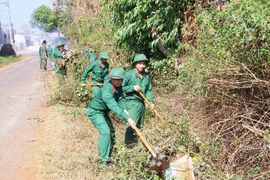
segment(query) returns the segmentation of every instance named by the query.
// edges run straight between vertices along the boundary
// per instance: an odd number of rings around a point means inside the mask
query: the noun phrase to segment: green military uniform
[[[51,64],[50,65],[53,69],[54,66],[54,61],[53,54],[53,50],[51,46],[52,45],[48,45],[47,50],[48,57],[50,61]]]
[[[55,69],[56,74],[58,77],[60,83],[62,83],[64,79],[64,75],[65,77],[67,72],[66,65],[67,60],[65,59],[67,55],[67,51],[65,49],[62,53],[58,48],[55,48],[53,54],[53,55],[55,59],[55,66],[54,71]],[[59,42],[58,40],[56,47],[59,47],[64,45],[64,42],[60,40]]]
[[[126,73],[125,79],[122,85],[123,86],[123,90],[126,95],[127,107],[129,109],[127,109],[130,114],[130,118],[134,120],[135,121],[138,128],[142,127],[144,123],[145,110],[145,106],[143,98],[139,95],[139,93],[134,90],[134,85],[138,85],[142,88],[141,91],[151,104],[153,104],[152,93],[152,86],[149,75],[148,74],[144,72],[142,75],[137,72],[136,68],[133,69]],[[133,129],[129,126],[128,122],[126,125],[125,142],[127,144],[129,144],[137,142],[137,137]],[[140,55],[135,56],[133,63],[136,62],[144,60],[144,61],[148,61],[148,60],[144,55],[138,54]]]
[[[42,45],[39,49],[40,63],[40,69],[42,69],[46,70],[47,68],[47,52],[46,45]]]
[[[125,100],[121,86],[117,88],[112,85],[110,81],[104,85],[91,101],[88,107],[87,112],[88,117],[95,126],[99,132],[100,136],[98,142],[98,150],[99,162],[109,162],[111,161],[110,157],[111,151],[115,143],[115,130],[112,124],[111,120],[109,116],[109,111],[114,112],[121,120],[127,121],[129,117],[124,111],[126,109],[126,105]],[[121,68],[113,68],[109,76],[112,80],[114,78],[113,74],[117,74],[117,76],[123,79],[124,77],[124,70]]]
[[[48,45],[47,50],[48,57],[51,58],[53,57],[53,50],[51,46],[52,45]]]
[[[96,61],[97,59],[97,57],[95,53],[91,52],[89,52],[87,58],[88,56],[88,58],[90,62],[90,64]]]
[[[108,80],[107,78],[109,69],[109,65],[107,62],[104,64],[99,60],[97,60],[90,64],[84,72],[81,79],[82,83],[82,84],[86,84],[86,79],[88,75],[89,72],[92,72],[92,78],[91,76],[92,82],[92,84],[98,84],[103,83]],[[96,95],[101,87],[102,86],[92,86],[92,91],[94,96]],[[109,56],[107,52],[103,52],[102,57],[102,58],[107,59],[109,58]]]
[[[90,61],[90,64],[94,62],[96,59],[97,61],[97,56],[94,52],[94,50],[89,50],[88,48],[85,48],[84,52],[83,50],[83,55],[86,59]]]
[[[86,57],[84,58],[88,59],[88,56],[89,48],[82,48],[81,50],[83,57]]]

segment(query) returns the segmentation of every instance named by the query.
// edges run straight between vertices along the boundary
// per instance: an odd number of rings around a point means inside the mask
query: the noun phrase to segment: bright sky
[[[13,28],[18,32],[24,24],[29,24],[30,19],[31,15],[37,7],[38,7],[44,4],[45,5],[51,7],[51,0],[9,0],[10,4],[11,20],[11,21],[13,24]],[[8,28],[8,10],[6,4],[7,0],[0,0],[0,18],[2,26],[3,30],[4,29]]]

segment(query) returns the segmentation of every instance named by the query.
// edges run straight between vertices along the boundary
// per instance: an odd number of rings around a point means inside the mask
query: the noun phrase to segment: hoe
[[[156,171],[159,176],[163,175],[162,174],[162,171],[168,168],[169,168],[170,164],[169,162],[161,162],[159,158],[158,160],[157,154],[154,151],[150,146],[144,137],[140,132],[136,126],[134,124],[132,127],[136,132],[139,137],[142,141],[146,147],[150,152],[152,155],[154,162],[155,160],[155,165],[151,166],[148,171],[149,174],[151,174],[151,171]]]

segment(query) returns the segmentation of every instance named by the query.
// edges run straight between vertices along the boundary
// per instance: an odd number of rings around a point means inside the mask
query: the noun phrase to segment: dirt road
[[[14,64],[4,68],[0,69],[0,180],[32,179],[35,179],[36,167],[35,161],[36,161],[37,150],[40,142],[42,129],[42,119],[46,116],[45,107],[46,103],[44,97],[46,93],[44,87],[44,80],[46,76],[46,72],[42,72],[39,68],[39,60],[38,56],[32,56],[30,59]]]

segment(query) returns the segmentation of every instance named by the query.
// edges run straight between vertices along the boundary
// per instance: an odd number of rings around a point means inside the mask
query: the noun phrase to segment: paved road
[[[29,173],[34,173],[34,168],[35,164],[34,162],[36,154],[35,149],[41,137],[39,133],[42,115],[44,116],[45,94],[43,81],[46,76],[45,72],[41,72],[39,68],[39,61],[38,56],[33,56],[29,59],[12,65],[5,68],[0,69],[0,180],[29,179]]]

